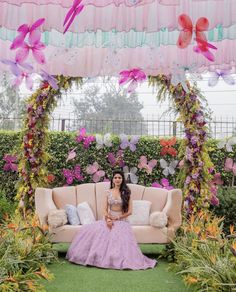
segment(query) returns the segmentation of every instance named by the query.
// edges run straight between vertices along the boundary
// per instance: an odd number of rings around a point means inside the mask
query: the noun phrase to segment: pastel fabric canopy
[[[42,66],[37,64],[30,56],[28,61],[32,62],[36,70],[44,69],[53,74],[61,74],[73,76],[91,77],[101,75],[110,75],[117,76],[121,70],[140,68],[147,74],[154,75],[161,73],[173,73],[177,67],[188,68],[197,72],[202,72],[208,70],[214,70],[218,68],[228,68],[234,70],[236,59],[236,0],[83,0],[81,4],[86,5],[81,13],[77,16],[67,32],[63,35],[63,22],[68,10],[72,5],[74,1],[66,0],[14,0],[8,1],[0,0],[0,59],[9,59],[14,60],[15,50],[10,50],[10,46],[17,33],[18,27],[24,23],[31,24],[39,18],[45,18],[45,22],[42,27],[42,35],[41,40],[46,46],[44,52],[46,56],[46,64]],[[181,30],[178,24],[178,16],[184,13],[190,16],[194,25],[201,16],[209,19],[209,29],[205,33],[207,41],[218,48],[214,51],[215,61],[211,62],[202,55],[194,52],[193,47],[196,43],[193,38],[191,43],[186,49],[179,49],[176,44]],[[0,71],[8,69],[4,64],[0,64]]]

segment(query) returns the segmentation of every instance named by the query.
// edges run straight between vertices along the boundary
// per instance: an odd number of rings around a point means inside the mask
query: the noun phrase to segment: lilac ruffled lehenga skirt
[[[136,270],[152,268],[157,264],[157,261],[149,258],[143,255],[137,243],[130,224],[129,222],[125,220],[115,221],[111,230],[107,227],[105,220],[100,220],[91,224],[83,225],[78,234],[73,239],[66,256],[69,261],[78,264],[95,266],[103,268],[120,269],[127,269]]]

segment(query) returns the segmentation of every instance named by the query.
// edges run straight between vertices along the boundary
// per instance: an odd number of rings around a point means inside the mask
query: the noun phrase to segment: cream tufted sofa
[[[138,243],[168,243],[172,238],[173,240],[176,230],[181,226],[181,215],[182,193],[180,189],[176,189],[168,191],[167,190],[133,184],[127,184],[131,190],[131,196],[132,200],[144,200],[151,201],[152,203],[150,212],[159,211],[165,212],[168,217],[168,222],[167,226],[163,228],[159,228],[148,225],[132,226],[132,228]],[[88,183],[75,186],[61,187],[51,189],[45,188],[37,188],[35,196],[36,213],[38,214],[41,224],[47,224],[47,217],[50,210],[64,209],[66,204],[72,204],[76,206],[78,204],[87,201],[92,209],[96,219],[99,220],[103,218],[103,205],[109,184],[108,182],[102,182],[98,183]],[[71,242],[76,232],[80,230],[81,225],[69,225],[67,224],[50,230],[52,237],[52,242]]]

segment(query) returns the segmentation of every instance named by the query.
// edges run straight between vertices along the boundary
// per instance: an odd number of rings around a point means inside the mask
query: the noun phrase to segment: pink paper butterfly
[[[201,54],[208,59],[208,60],[213,62],[215,59],[214,55],[210,51],[209,49],[212,49],[217,50],[217,48],[213,45],[202,39],[198,38],[194,39],[197,41],[197,46],[194,46],[193,49],[196,53],[200,53]]]
[[[81,174],[81,169],[80,165],[76,165],[73,170],[67,169],[63,169],[63,174],[66,179],[67,184],[69,185],[73,183],[74,179],[77,179],[79,181],[83,180],[83,176]]]
[[[11,171],[16,172],[18,171],[18,167],[15,163],[17,160],[17,156],[13,155],[5,154],[3,160],[5,160],[6,163],[5,163],[3,167],[4,171]]]
[[[45,19],[46,18],[41,18],[36,21],[30,26],[26,24],[21,25],[17,30],[19,33],[19,35],[14,39],[12,44],[10,48],[12,50],[16,49],[22,46],[25,38],[28,33],[29,33],[29,38],[33,37],[32,36],[32,34],[37,35],[37,33],[40,37],[40,31],[37,29],[44,23]]]
[[[70,8],[65,17],[63,25],[63,26],[67,25],[66,26],[63,32],[64,33],[66,33],[73,21],[76,16],[83,10],[84,6],[79,4],[83,1],[81,0],[74,0],[72,7]]]
[[[128,93],[130,93],[134,91],[137,87],[139,82],[141,82],[145,81],[147,77],[145,73],[140,69],[134,69],[130,70],[126,70],[122,71],[119,73],[120,77],[119,81],[119,85],[123,85],[129,83],[128,88]]]
[[[140,159],[138,166],[139,169],[143,169],[149,174],[151,174],[153,169],[156,165],[157,164],[157,160],[153,159],[148,162],[147,159],[147,157],[145,156],[141,156]]]
[[[212,183],[216,185],[223,185],[223,180],[221,178],[221,174],[219,173],[215,173],[214,177],[213,178]]]
[[[76,156],[77,155],[75,151],[77,147],[75,147],[75,148],[71,150],[68,154],[68,156],[66,160],[67,163],[69,160],[73,160]]]
[[[110,152],[109,154],[108,152],[108,160],[110,163],[112,167],[118,166],[119,167],[124,167],[125,163],[123,159],[123,152],[124,151],[120,150],[116,153],[116,156],[115,154]]]
[[[225,171],[229,172],[233,172],[233,173],[236,177],[236,162],[234,162],[232,158],[226,158],[225,165]]]
[[[98,182],[99,182],[101,178],[105,176],[105,172],[103,170],[99,170],[99,166],[97,162],[95,162],[91,165],[88,165],[86,169],[86,172],[91,175],[92,175],[93,182],[97,183]]]
[[[15,59],[17,63],[22,63],[26,60],[28,56],[30,51],[32,51],[33,56],[37,63],[41,64],[45,64],[45,57],[43,52],[42,51],[46,46],[40,41],[41,35],[41,33],[36,31],[34,31],[30,34],[29,39],[29,44],[28,44],[25,42],[22,43],[21,47],[17,50]]]

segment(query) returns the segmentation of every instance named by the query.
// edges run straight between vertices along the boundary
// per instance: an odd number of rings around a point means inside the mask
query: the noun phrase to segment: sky
[[[222,78],[220,79],[215,87],[209,87],[208,82],[209,76],[204,75],[202,81],[198,81],[198,85],[206,99],[207,100],[209,109],[212,111],[212,118],[219,120],[232,120],[232,119],[236,120],[236,85],[227,85]],[[154,118],[163,117],[163,115],[169,107],[168,102],[159,103],[156,99],[156,95],[152,88],[148,86],[147,81],[138,87],[136,91],[137,91],[139,100],[143,105],[142,113],[144,117],[149,119]],[[72,99],[80,96],[80,92],[76,91],[69,92],[58,104],[58,106],[54,112],[54,116],[66,118],[70,116],[73,116],[72,111],[73,113]],[[234,78],[236,82],[236,74]]]

